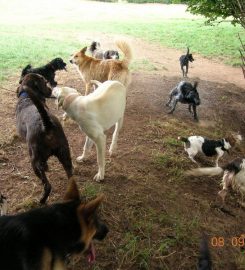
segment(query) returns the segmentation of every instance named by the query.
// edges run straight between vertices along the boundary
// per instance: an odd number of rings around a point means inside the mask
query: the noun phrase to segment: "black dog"
[[[54,80],[55,76],[55,72],[58,70],[66,70],[66,63],[60,58],[56,58],[52,60],[52,61],[45,65],[41,67],[37,68],[32,68],[32,66],[31,65],[27,65],[22,71],[21,76],[19,83],[21,84],[23,79],[26,74],[31,73],[35,73],[41,75],[50,83],[51,87],[55,87],[57,86],[57,82]]]
[[[119,55],[118,51],[112,50],[103,51],[99,42],[93,41],[90,46],[89,49],[90,52],[93,57],[99,59],[105,59],[103,60],[110,59],[119,59]]]
[[[181,81],[170,93],[170,97],[168,102],[165,106],[169,106],[172,101],[173,103],[172,108],[170,112],[168,113],[173,113],[175,109],[178,102],[184,103],[185,104],[189,104],[188,108],[190,113],[192,113],[191,107],[193,109],[193,113],[194,117],[195,120],[199,120],[198,119],[196,111],[196,106],[200,106],[200,101],[199,94],[196,88],[197,88],[198,82],[195,82],[193,87],[191,83],[183,81]]]
[[[48,169],[47,161],[50,156],[56,156],[64,167],[68,178],[72,176],[72,164],[68,142],[61,125],[58,119],[49,112],[45,104],[45,99],[51,97],[52,90],[48,87],[44,78],[37,74],[30,73],[25,76],[17,90],[18,102],[16,108],[17,129],[20,135],[27,143],[33,169],[38,178],[40,178],[44,186],[44,193],[39,203],[45,203],[51,191],[51,186],[45,174]]]
[[[49,270],[66,269],[66,261],[71,256],[80,253],[87,253],[89,262],[95,262],[95,250],[93,240],[103,240],[106,236],[108,232],[107,226],[101,222],[97,215],[97,210],[103,199],[103,195],[89,202],[85,203],[81,202],[78,190],[75,181],[72,180],[66,193],[64,202],[55,204],[12,216],[6,216],[0,217],[0,268],[4,270]]]
[[[194,59],[192,55],[192,54],[189,53],[189,48],[187,48],[187,51],[186,55],[182,55],[179,59],[181,68],[183,75],[183,77],[187,77],[188,70],[189,66],[189,61],[192,62],[194,61]],[[184,66],[186,67],[186,71],[184,71]]]

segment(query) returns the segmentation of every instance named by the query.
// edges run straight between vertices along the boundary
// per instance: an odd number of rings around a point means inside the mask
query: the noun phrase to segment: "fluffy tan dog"
[[[131,81],[131,75],[128,68],[129,65],[132,60],[132,52],[131,48],[126,41],[122,40],[118,40],[114,42],[118,48],[125,54],[123,60],[118,60],[112,59],[106,60],[96,59],[85,54],[87,47],[84,48],[80,51],[74,54],[70,60],[71,63],[76,65],[81,76],[85,84],[85,95],[87,95],[91,86],[91,80],[96,80],[102,82],[109,80],[115,80],[120,82],[127,88]]]
[[[105,131],[115,125],[115,129],[113,135],[109,151],[110,155],[111,155],[116,151],[118,135],[123,123],[123,120],[126,103],[126,89],[123,84],[117,81],[107,81],[103,83],[97,82],[98,88],[92,93],[86,96],[83,96],[78,93],[74,93],[74,89],[68,87],[54,88],[53,94],[56,98],[57,96],[59,107],[60,105],[70,118],[77,122],[81,130],[84,131],[87,136],[83,150],[83,154],[76,159],[79,164],[85,160],[94,142],[97,150],[98,172],[94,178],[97,181],[103,180],[105,171],[105,160],[106,138]]]

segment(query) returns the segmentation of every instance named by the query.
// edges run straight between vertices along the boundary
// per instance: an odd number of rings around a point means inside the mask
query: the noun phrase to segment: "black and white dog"
[[[193,115],[195,120],[198,121],[197,113],[196,111],[196,107],[200,105],[200,101],[199,94],[197,90],[198,82],[194,82],[194,83],[193,87],[191,83],[185,81],[181,81],[170,93],[169,100],[166,105],[166,106],[170,106],[171,101],[172,103],[172,107],[169,113],[173,113],[175,109],[178,102],[180,102],[184,104],[189,104],[188,108],[190,113],[192,114],[192,109],[193,111]]]
[[[223,189],[217,193],[222,198],[223,202],[224,203],[228,190],[229,187],[240,192],[244,198],[245,194],[245,158],[237,158],[222,167],[217,167],[201,168],[189,170],[187,173],[188,175],[199,176],[207,175],[208,176],[214,176],[223,173],[222,183]]]
[[[178,140],[184,142],[184,146],[185,150],[188,154],[190,159],[195,163],[198,164],[194,158],[198,153],[202,153],[208,157],[217,156],[215,163],[218,168],[218,162],[225,152],[228,152],[230,148],[234,146],[237,143],[242,140],[242,139],[241,135],[234,135],[218,140],[212,140],[205,138],[201,136],[191,136],[187,138],[182,137],[178,137]]]
[[[191,56],[193,55],[189,53],[189,48],[187,48],[187,52],[186,55],[182,55],[179,59],[181,68],[183,75],[183,77],[187,77],[189,65],[189,62],[193,62],[194,60],[193,56]],[[184,72],[184,68],[185,66],[186,70]]]
[[[99,59],[105,59],[103,60],[110,59],[119,59],[119,55],[118,51],[112,50],[103,51],[99,42],[93,41],[90,46],[89,48],[90,54],[91,52],[92,57]]]
[[[0,216],[6,215],[7,213],[7,198],[0,193]]]
[[[41,75],[50,83],[51,87],[55,87],[57,86],[57,82],[54,80],[55,76],[55,72],[58,70],[66,70],[66,63],[60,58],[56,58],[52,60],[52,61],[45,65],[41,67],[37,68],[32,68],[32,66],[31,65],[27,65],[22,71],[21,76],[19,83],[21,84],[23,79],[25,75],[31,73],[35,73]]]

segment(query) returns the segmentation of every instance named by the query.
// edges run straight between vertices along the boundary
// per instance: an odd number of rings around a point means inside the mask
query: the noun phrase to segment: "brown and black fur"
[[[97,215],[97,209],[101,203],[103,198],[102,196],[98,197],[92,201],[85,203],[81,202],[78,190],[75,181],[71,178],[68,191],[65,196],[65,201],[61,203],[57,203],[50,206],[46,206],[23,213],[11,216],[6,216],[0,217],[0,269],[5,270],[67,270],[65,261],[68,257],[83,252],[89,252],[93,239],[103,240],[108,232],[107,226],[101,222]]]
[[[48,169],[47,161],[50,156],[56,156],[63,166],[69,179],[72,175],[72,164],[68,142],[61,125],[58,119],[50,113],[45,103],[45,99],[51,97],[52,90],[48,87],[45,79],[41,76],[37,74],[32,74],[30,73],[25,76],[20,86],[18,87],[17,92],[18,100],[16,108],[16,121],[18,133],[26,142],[28,146],[32,167],[37,177],[40,178],[44,187],[44,193],[39,203],[45,203],[51,191],[51,186],[47,178],[45,173]]]

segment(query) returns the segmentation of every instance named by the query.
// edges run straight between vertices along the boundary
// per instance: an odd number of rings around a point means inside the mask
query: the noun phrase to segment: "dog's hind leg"
[[[40,198],[40,203],[42,204],[46,203],[46,201],[50,194],[51,190],[51,185],[48,180],[45,174],[45,171],[43,167],[40,163],[40,162],[34,159],[32,161],[32,166],[35,173],[38,178],[41,179],[42,183],[44,187],[44,193],[41,199]]]
[[[192,105],[190,104],[188,105],[188,109],[190,113],[191,114],[192,114],[192,110],[191,109]]]
[[[55,155],[58,159],[62,165],[66,173],[68,178],[70,178],[73,174],[73,167],[70,152],[68,146],[67,147],[63,147],[60,151],[57,151],[57,153]]]
[[[185,74],[183,65],[181,65],[181,68],[183,77],[185,77]]]
[[[94,143],[87,135],[86,138],[85,143],[83,148],[83,152],[82,156],[77,157],[76,161],[79,163],[83,162],[87,157],[87,156],[91,150]]]
[[[115,129],[113,135],[112,140],[109,150],[110,157],[111,156],[115,153],[117,147],[117,143],[119,132],[122,126],[123,122],[123,118],[121,118],[115,125]]]

